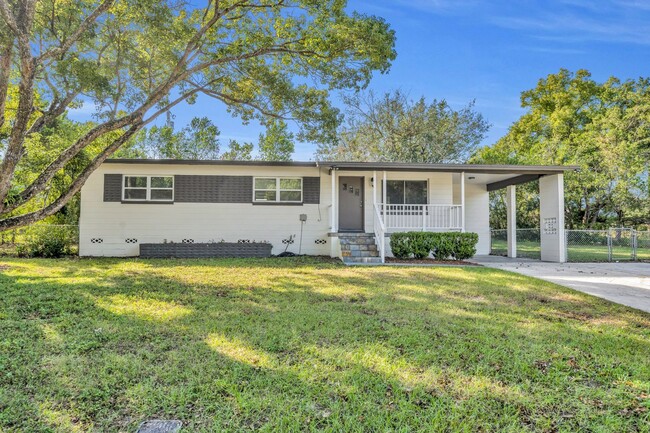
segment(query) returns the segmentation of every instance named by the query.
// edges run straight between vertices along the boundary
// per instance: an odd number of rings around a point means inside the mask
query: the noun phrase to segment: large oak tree
[[[602,83],[595,81],[587,70],[572,72],[563,69],[540,80],[535,88],[522,92],[521,101],[526,113],[510,127],[509,132],[493,146],[482,149],[474,156],[473,162],[485,163],[544,164],[578,165],[581,169],[578,173],[568,173],[565,178],[566,221],[569,228],[595,228],[612,225],[638,226],[650,223],[650,194],[648,176],[650,167],[646,151],[650,138],[650,78],[622,81],[613,77]],[[539,220],[538,199],[534,185],[519,186],[518,217],[522,226],[535,227]],[[492,226],[496,228],[504,222],[505,206],[501,197],[495,197]]]
[[[294,119],[300,127],[299,139],[324,141],[333,140],[340,113],[329,104],[329,92],[338,89],[358,89],[365,86],[375,71],[385,72],[394,58],[394,34],[382,19],[348,12],[345,0],[207,0],[201,8],[173,0],[72,0],[0,0],[0,142],[2,157],[0,168],[0,231],[34,222],[57,212],[77,193],[90,174],[107,158],[156,117],[183,103],[192,103],[198,95],[206,95],[227,106],[230,112],[244,120]],[[17,181],[15,173],[29,157],[30,147],[44,130],[80,102],[96,106],[95,122],[88,128],[81,128],[62,149],[43,162],[35,176],[27,182]],[[83,154],[83,167],[56,197],[43,198],[50,182],[70,164],[78,163]]]

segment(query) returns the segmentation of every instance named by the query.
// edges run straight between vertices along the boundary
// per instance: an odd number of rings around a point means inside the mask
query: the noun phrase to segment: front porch
[[[474,232],[479,235],[477,254],[488,255],[490,246],[489,208],[489,192],[503,188],[514,189],[514,185],[539,180],[542,187],[541,201],[542,227],[546,228],[542,234],[545,238],[543,260],[564,261],[565,256],[558,241],[563,235],[563,172],[574,167],[464,165],[460,164],[416,164],[336,162],[326,163],[331,177],[330,236],[337,238],[342,234],[363,233],[374,235],[378,256],[383,264],[385,256],[391,254],[386,239],[391,233],[411,231],[441,232],[445,231]],[[340,255],[340,241],[332,242],[332,256]],[[515,226],[508,211],[509,227]]]
[[[366,172],[331,169],[329,173],[331,177],[332,203],[330,208],[331,236],[339,238],[339,247],[347,253],[351,242],[349,236],[355,233],[363,233],[374,236],[378,256],[383,264],[388,248],[386,239],[391,233],[413,231],[465,231],[465,173],[414,172],[382,171],[375,170]]]

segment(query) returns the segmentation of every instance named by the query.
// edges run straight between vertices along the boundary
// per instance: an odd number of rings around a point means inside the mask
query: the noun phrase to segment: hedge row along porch
[[[561,166],[515,166],[349,162],[303,162],[136,160],[115,159],[106,161],[87,181],[81,192],[80,256],[139,256],[140,244],[189,243],[271,243],[273,255],[287,250],[297,254],[324,255],[341,258],[348,262],[381,262],[391,253],[387,237],[396,232],[415,231],[445,232],[449,231],[478,233],[477,254],[489,254],[489,191],[506,188],[513,192],[515,185],[539,179],[542,238],[542,260],[563,262],[566,257],[562,240],[564,233],[563,173],[574,168]],[[514,233],[515,219],[509,217],[509,225]],[[514,214],[514,202],[510,201],[510,214]]]

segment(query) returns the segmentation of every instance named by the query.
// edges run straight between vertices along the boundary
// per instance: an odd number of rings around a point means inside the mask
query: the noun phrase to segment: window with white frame
[[[158,201],[169,202],[174,200],[174,176],[165,176],[125,175],[123,179],[123,195],[122,197],[124,201]]]
[[[254,189],[253,196],[254,202],[302,202],[302,178],[276,177],[256,177],[254,180]]]
[[[401,180],[387,180],[386,185],[386,199],[388,204],[427,204],[427,181]]]

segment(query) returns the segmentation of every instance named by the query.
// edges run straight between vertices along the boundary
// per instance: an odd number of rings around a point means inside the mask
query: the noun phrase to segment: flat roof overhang
[[[227,166],[274,167],[323,167],[330,170],[363,171],[382,171],[393,172],[397,171],[418,172],[441,172],[471,175],[478,175],[469,177],[470,182],[485,184],[488,191],[495,191],[511,185],[516,185],[534,181],[543,176],[579,170],[579,166],[541,165],[500,165],[478,164],[437,164],[386,162],[315,161],[242,161],[220,160],[190,160],[168,159],[109,159],[104,162],[113,164],[180,165]]]
[[[540,165],[499,165],[477,164],[437,164],[415,163],[381,162],[348,162],[326,161],[242,161],[220,160],[190,160],[168,159],[107,159],[104,163],[125,164],[163,164],[186,165],[212,165],[235,166],[279,166],[312,167],[326,167],[332,169],[356,170],[405,171],[415,171],[464,173],[521,174],[535,174],[539,175],[554,174],[577,170],[578,166]]]

